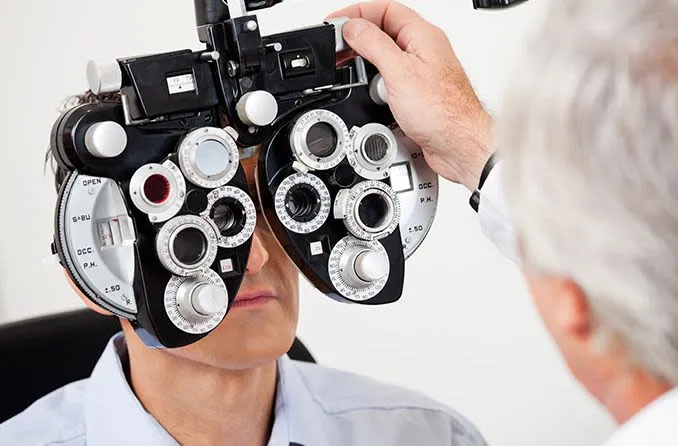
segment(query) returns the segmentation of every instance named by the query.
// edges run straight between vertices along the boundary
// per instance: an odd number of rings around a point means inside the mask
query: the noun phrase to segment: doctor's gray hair
[[[506,188],[525,267],[533,271],[573,279],[585,293],[596,322],[597,338],[619,340],[628,351],[634,364],[671,383],[678,384],[678,0],[635,0],[621,3],[617,0],[566,0],[554,5],[538,36],[525,47],[528,54],[510,84],[497,134],[497,145],[504,161]]]

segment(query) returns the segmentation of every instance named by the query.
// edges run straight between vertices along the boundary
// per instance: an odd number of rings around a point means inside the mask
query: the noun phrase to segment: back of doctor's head
[[[619,341],[633,364],[672,384],[678,384],[678,0],[569,0],[555,2],[535,38],[525,48],[526,57],[509,86],[498,130],[497,146],[504,159],[507,191],[525,268],[542,276],[569,278],[580,287],[595,321],[594,338]]]

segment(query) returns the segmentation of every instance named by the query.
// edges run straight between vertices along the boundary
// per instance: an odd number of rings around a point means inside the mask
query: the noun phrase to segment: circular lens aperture
[[[400,223],[401,211],[399,200],[392,188],[385,183],[378,181],[365,181],[357,184],[350,189],[342,189],[337,194],[334,205],[334,214],[335,218],[344,220],[344,224],[350,233],[358,239],[371,241],[385,238],[394,232]]]
[[[326,158],[333,154],[337,147],[338,137],[334,128],[327,123],[323,122],[318,122],[310,127],[306,136],[306,142],[309,152],[314,156],[318,158]]]
[[[169,159],[161,164],[153,163],[146,164],[138,168],[130,178],[128,188],[129,197],[136,208],[148,216],[151,223],[156,224],[166,222],[175,216],[182,209],[186,196],[186,186],[185,179],[178,166]]]
[[[187,181],[197,186],[210,190],[224,186],[229,183],[236,174],[239,166],[239,151],[236,143],[230,134],[221,128],[211,127],[203,127],[191,131],[180,143],[177,151],[179,166]]]
[[[230,237],[239,234],[245,226],[246,220],[245,210],[242,204],[233,198],[227,197],[219,200],[215,203],[210,212],[210,216],[216,225],[221,235],[225,237]]]
[[[366,138],[363,144],[364,157],[368,160],[377,163],[381,162],[389,153],[390,145],[389,140],[384,136],[380,134],[373,134]]]
[[[241,246],[251,238],[256,226],[257,217],[255,205],[248,193],[241,189],[231,186],[225,186],[212,190],[208,195],[208,202],[207,209],[200,215],[212,225],[219,236],[219,246],[225,248],[235,248]]]
[[[299,222],[304,223],[312,221],[318,214],[321,207],[320,196],[317,190],[308,184],[297,184],[290,189],[285,198],[285,207],[290,217]]]
[[[297,234],[309,234],[319,229],[326,221],[331,211],[332,199],[327,187],[320,178],[312,174],[298,173],[285,178],[278,187],[275,194],[274,208],[277,216],[284,227]]]
[[[364,125],[362,128],[355,127],[351,129],[350,135],[352,142],[351,148],[347,152],[347,156],[349,163],[355,170],[357,174],[366,179],[373,180],[382,180],[386,178],[390,175],[390,169],[398,151],[398,142],[393,133],[389,128],[381,124],[373,123]]]
[[[297,119],[292,126],[289,136],[290,146],[296,161],[313,170],[329,170],[340,164],[346,158],[346,149],[351,143],[349,131],[344,120],[335,113],[322,109],[317,109],[306,112]]]
[[[215,227],[202,217],[193,215],[182,215],[172,219],[162,226],[156,238],[156,250],[158,258],[164,267],[175,275],[185,277],[212,264],[216,258],[218,246],[218,233]]]
[[[173,240],[171,249],[174,257],[180,264],[189,267],[199,264],[204,258],[207,252],[208,242],[204,233],[197,228],[192,227],[188,227],[177,232]]]
[[[143,190],[144,197],[152,204],[159,205],[167,201],[170,195],[171,187],[170,182],[164,175],[158,174],[153,174],[148,177],[144,183]]]
[[[225,171],[230,167],[231,159],[231,155],[228,148],[222,143],[213,139],[207,139],[198,144],[195,150],[195,165],[198,171],[209,177],[218,175]]]
[[[374,230],[380,230],[384,227],[390,225],[390,218],[392,218],[392,206],[385,195],[372,193],[365,196],[358,204],[357,212],[359,221],[362,222],[365,227]]]

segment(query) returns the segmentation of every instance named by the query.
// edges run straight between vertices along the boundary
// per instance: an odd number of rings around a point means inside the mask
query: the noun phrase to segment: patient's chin
[[[174,351],[173,353],[202,364],[225,370],[245,370],[259,367],[276,361],[287,353],[293,344],[294,335],[274,339],[246,340],[242,342],[235,340],[229,345],[214,342],[200,348],[183,349],[182,351]]]
[[[294,315],[285,316],[280,312],[274,317],[266,318],[255,323],[234,323],[245,321],[226,320],[212,333],[195,344],[178,349],[172,350],[173,354],[207,365],[227,370],[242,370],[254,368],[276,361],[287,353],[293,344],[296,334],[297,323]]]

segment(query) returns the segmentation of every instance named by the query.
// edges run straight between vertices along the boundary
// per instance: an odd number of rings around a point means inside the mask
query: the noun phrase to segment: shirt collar
[[[651,403],[624,424],[618,430],[605,446],[636,446],[641,444],[664,445],[674,444],[678,435],[678,386]]]
[[[110,340],[90,378],[84,402],[88,444],[107,445],[132,444],[142,444],[152,446],[177,446],[178,444],[162,426],[148,413],[134,394],[127,381],[124,365],[127,360],[127,348],[123,334],[119,333]],[[286,356],[278,359],[278,378],[275,408],[275,419],[271,437],[267,446],[313,446],[326,444],[327,440],[321,424],[319,408],[304,382],[295,362]]]
[[[127,348],[123,334],[119,333],[111,339],[94,369],[89,381],[87,393],[84,402],[85,417],[87,428],[87,444],[107,445],[134,444],[173,446],[178,445],[169,435],[146,411],[129,386],[123,365],[127,357]]]

